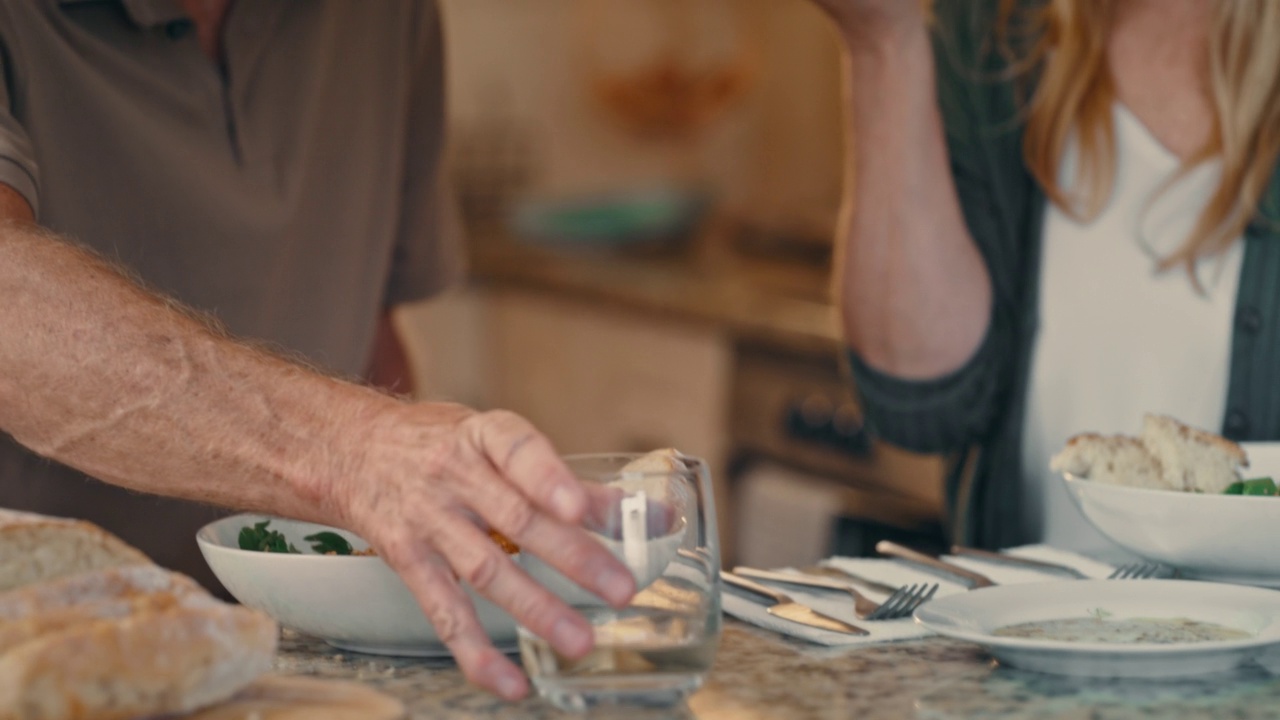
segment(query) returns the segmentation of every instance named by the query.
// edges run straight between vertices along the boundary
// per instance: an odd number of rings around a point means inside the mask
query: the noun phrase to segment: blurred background
[[[869,555],[881,537],[927,547],[940,542],[941,468],[939,461],[880,445],[867,436],[842,367],[842,346],[831,296],[832,245],[844,179],[839,47],[823,16],[801,0],[443,0],[449,55],[451,176],[459,197],[471,271],[466,284],[444,298],[416,306],[398,316],[424,397],[516,410],[544,430],[563,452],[640,451],[669,446],[706,458],[714,470],[724,561],[767,567],[807,563],[834,552]]]

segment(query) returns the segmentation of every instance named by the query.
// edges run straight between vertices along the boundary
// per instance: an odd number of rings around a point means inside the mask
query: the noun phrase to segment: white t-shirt
[[[1220,163],[1205,163],[1165,189],[1180,163],[1123,105],[1116,103],[1113,113],[1117,152],[1114,190],[1108,206],[1093,220],[1081,224],[1051,205],[1046,214],[1041,273],[1039,327],[1034,346],[1023,447],[1024,512],[1032,530],[1052,545],[1086,551],[1107,551],[1114,547],[1091,527],[1070,498],[1060,477],[1048,470],[1049,460],[1073,434],[1086,431],[1137,434],[1145,412],[1166,413],[1189,424],[1218,432],[1225,409],[1234,308],[1244,244],[1238,239],[1224,255],[1201,262],[1197,272],[1205,293],[1198,293],[1182,267],[1157,274],[1156,264],[1184,242],[1220,179]],[[1073,142],[1065,154],[1061,180],[1068,185],[1075,177],[1077,149]]]

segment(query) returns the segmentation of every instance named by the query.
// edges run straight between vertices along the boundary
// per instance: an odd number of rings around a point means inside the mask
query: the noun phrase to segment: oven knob
[[[826,396],[814,393],[792,403],[785,417],[786,432],[791,438],[812,441],[822,441],[830,432],[835,406],[833,402]]]

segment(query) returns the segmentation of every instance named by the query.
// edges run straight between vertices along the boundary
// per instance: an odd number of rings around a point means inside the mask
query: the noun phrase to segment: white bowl
[[[303,537],[325,530],[341,534],[359,550],[368,544],[350,532],[311,523],[252,515],[238,515],[213,522],[198,531],[197,542],[212,571],[232,595],[243,604],[267,613],[283,626],[320,638],[339,648],[370,654],[435,657],[449,654],[413,596],[394,571],[379,558],[370,556],[326,556],[313,553]],[[269,518],[270,528],[281,532],[302,554],[284,554],[241,550],[237,542],[240,529]],[[515,649],[516,632],[515,620],[496,606],[468,589],[480,621],[496,645],[507,650]]]
[[[1069,492],[1088,520],[1112,541],[1143,558],[1177,567],[1189,576],[1218,581],[1280,587],[1280,548],[1274,541],[1280,526],[1280,498],[1201,494],[1110,485],[1066,475],[1065,480]],[[1245,477],[1271,476],[1280,481],[1280,443],[1243,443],[1251,462]]]

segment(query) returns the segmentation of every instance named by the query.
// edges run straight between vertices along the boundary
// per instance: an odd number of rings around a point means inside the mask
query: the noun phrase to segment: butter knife
[[[875,581],[830,565],[813,565],[800,568],[801,571],[807,574],[833,578],[844,582],[858,584],[871,590],[889,595],[895,593],[899,588]]]
[[[766,611],[771,615],[799,624],[830,631],[859,636],[869,635],[867,630],[821,613],[795,601],[785,594],[727,571],[721,571],[721,579],[730,584],[772,600],[773,604],[766,607]]]
[[[887,556],[908,561],[957,579],[972,589],[990,587],[997,584],[985,576],[927,554],[919,552],[893,542],[881,540],[876,546],[877,552]]]
[[[1087,575],[1072,567],[1051,563],[1000,553],[960,546],[952,546],[952,555],[970,557],[995,563],[1021,567],[1028,569],[1058,574],[1065,574],[1078,579],[1089,579]]]

